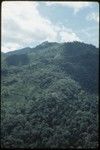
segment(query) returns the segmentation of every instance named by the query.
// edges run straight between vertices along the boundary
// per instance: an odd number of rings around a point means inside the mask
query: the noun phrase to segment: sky
[[[45,41],[54,42],[67,42],[78,41],[86,43],[96,45],[94,46],[99,47],[99,6],[98,2],[76,2],[72,1],[60,2],[52,1],[54,2],[27,1],[3,1],[2,3],[1,20],[1,50],[2,52],[6,52],[15,50],[27,47],[34,47],[39,44]]]

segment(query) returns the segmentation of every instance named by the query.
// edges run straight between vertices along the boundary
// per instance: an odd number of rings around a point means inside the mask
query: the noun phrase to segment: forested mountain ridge
[[[99,50],[95,46],[79,42],[58,43],[54,42],[50,42],[46,41],[39,45],[34,48],[26,48],[7,53],[1,56],[2,60],[1,61],[2,68],[1,69],[1,99],[2,108],[1,106],[2,118],[1,124],[2,130],[2,139],[1,143],[3,148],[70,148],[98,148],[98,76]]]
[[[39,45],[34,48],[28,48],[30,47],[25,48],[11,52],[6,53],[5,60],[5,64],[6,64],[11,67],[12,66],[27,65],[31,65],[35,63],[33,62],[37,62],[45,65],[50,65],[52,62],[56,67],[57,68],[58,67],[63,71],[70,75],[71,75],[71,77],[80,83],[83,88],[91,92],[97,92],[98,86],[97,88],[98,82],[98,74],[99,54],[99,50],[95,46],[79,42],[60,43],[52,42],[51,43],[46,41]]]

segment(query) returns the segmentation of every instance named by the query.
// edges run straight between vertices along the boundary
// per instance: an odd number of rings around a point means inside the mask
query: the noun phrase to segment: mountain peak
[[[50,43],[47,41],[45,41],[41,43],[42,45]]]

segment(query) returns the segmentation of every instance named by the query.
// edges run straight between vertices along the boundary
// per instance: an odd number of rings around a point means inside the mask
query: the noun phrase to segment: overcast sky
[[[62,42],[75,41],[81,41],[87,43],[92,44],[98,47],[99,43],[99,4],[96,2],[45,2],[19,1],[4,1],[6,2],[2,2],[2,26],[1,24],[2,30],[1,47],[3,52],[6,52],[26,47],[33,47],[40,43],[44,41]]]

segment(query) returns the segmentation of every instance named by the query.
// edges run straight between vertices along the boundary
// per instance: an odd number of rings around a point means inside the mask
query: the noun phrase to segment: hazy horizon
[[[34,47],[26,46],[28,47],[24,47],[17,49],[5,52],[1,51],[1,52],[6,53],[15,51],[20,50],[26,48],[33,48],[37,47],[37,46],[42,44],[42,43],[46,42],[46,41],[43,41],[43,42],[33,46]],[[94,45],[90,43],[88,43],[77,41],[71,41],[74,42],[78,42],[90,45],[95,46],[96,48],[100,48],[98,47],[97,47]],[[56,43],[61,43],[59,44],[67,43],[69,42],[57,42]],[[52,43],[50,41],[47,41],[48,43]],[[55,40],[54,42],[53,43],[55,43]]]

